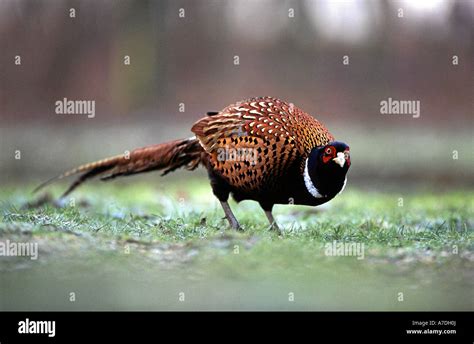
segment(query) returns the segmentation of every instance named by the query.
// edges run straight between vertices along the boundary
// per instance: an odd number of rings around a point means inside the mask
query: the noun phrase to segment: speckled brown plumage
[[[318,121],[294,105],[272,97],[260,97],[250,99],[228,106],[218,113],[204,118],[195,123],[191,130],[195,133],[204,150],[209,154],[209,163],[211,168],[233,186],[247,192],[258,193],[273,187],[286,172],[288,167],[296,161],[302,163],[314,146],[322,146],[335,139],[331,133]],[[257,160],[254,165],[248,161],[218,161],[218,149],[255,149],[258,154]],[[300,168],[304,168],[303,164],[299,164]]]
[[[255,200],[261,205],[273,227],[277,227],[271,212],[274,204],[289,204],[318,205],[326,202],[342,191],[345,185],[345,177],[350,164],[349,147],[344,143],[334,141],[333,135],[318,121],[294,105],[272,97],[253,98],[230,105],[218,112],[210,112],[192,126],[191,131],[197,136],[186,139],[178,140],[137,149],[128,154],[121,155],[80,166],[62,174],[40,185],[39,189],[54,180],[82,173],[63,195],[66,195],[88,179],[98,176],[102,180],[109,180],[116,177],[163,169],[165,174],[181,167],[193,170],[201,163],[207,169],[213,192],[222,204],[226,216],[233,228],[240,227],[227,202],[230,193],[236,201],[247,200]]]

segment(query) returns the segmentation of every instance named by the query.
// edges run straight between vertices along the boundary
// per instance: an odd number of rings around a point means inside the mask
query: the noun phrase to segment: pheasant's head
[[[346,175],[351,163],[349,146],[342,142],[334,141],[324,146],[314,148],[311,152],[306,162],[304,173],[305,184],[309,192],[316,197],[326,197],[332,197],[342,190],[345,184]]]
[[[341,142],[334,141],[319,149],[319,158],[322,163],[321,167],[322,166],[326,168],[335,168],[337,171],[337,167],[344,168],[346,172],[349,168],[351,163],[350,156],[350,148],[345,143]]]

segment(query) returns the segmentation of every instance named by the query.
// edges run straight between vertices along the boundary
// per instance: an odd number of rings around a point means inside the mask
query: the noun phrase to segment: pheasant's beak
[[[344,166],[345,162],[345,157],[344,153],[338,151],[337,156],[338,157],[331,159],[342,168]]]

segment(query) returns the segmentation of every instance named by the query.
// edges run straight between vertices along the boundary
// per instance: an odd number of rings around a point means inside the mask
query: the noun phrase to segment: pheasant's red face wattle
[[[321,159],[324,164],[328,164],[331,162],[338,164],[342,168],[345,164],[348,168],[351,164],[350,159],[350,150],[348,146],[342,147],[338,145],[337,146],[333,145],[328,145],[324,147],[323,152]]]
[[[349,146],[344,152],[344,156],[347,166],[350,167],[351,163],[350,157],[350,153]]]
[[[327,146],[324,151],[324,154],[322,158],[323,162],[326,163],[330,162],[332,159],[336,158],[336,148],[333,146]]]

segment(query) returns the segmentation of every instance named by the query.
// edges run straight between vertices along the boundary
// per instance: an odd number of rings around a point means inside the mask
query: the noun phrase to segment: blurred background
[[[225,1],[210,0],[190,1],[106,1],[0,0],[0,184],[6,184],[47,178],[75,165],[146,145],[189,136],[191,125],[208,111],[217,111],[231,103],[251,97],[269,95],[292,102],[324,123],[336,137],[350,145],[353,164],[350,173],[350,184],[378,189],[425,185],[438,188],[474,186],[473,123],[474,110],[473,27],[474,2],[469,0],[369,1],[307,0],[303,1],[249,0]],[[421,102],[421,115],[418,119],[408,115],[381,115],[380,102],[389,98],[403,100],[416,100]],[[55,113],[55,102],[63,99],[96,101],[95,118],[80,115],[59,115]]]

